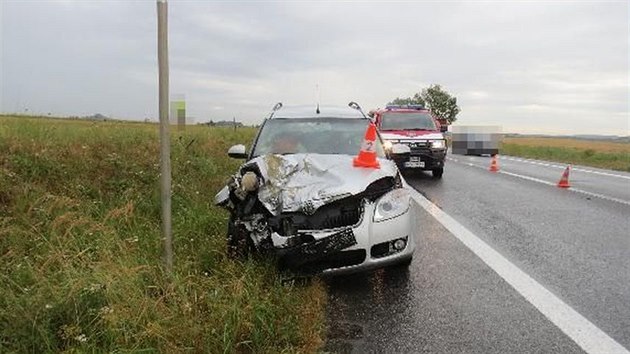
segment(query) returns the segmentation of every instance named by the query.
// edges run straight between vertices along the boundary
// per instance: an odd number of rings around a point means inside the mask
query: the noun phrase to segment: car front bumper
[[[446,149],[434,149],[427,148],[423,149],[415,149],[410,152],[412,153],[399,156],[394,155],[392,158],[400,170],[415,169],[426,170],[430,170],[438,168],[443,168],[446,155]],[[406,162],[412,162],[417,161],[424,163],[422,167],[411,167],[407,166]]]
[[[299,270],[309,273],[317,273],[325,275],[334,275],[354,273],[379,268],[398,263],[411,259],[416,248],[413,230],[413,219],[415,203],[410,201],[409,209],[404,213],[391,219],[378,222],[372,221],[376,204],[372,202],[365,202],[362,220],[356,225],[350,227],[355,238],[356,244],[301,265]],[[316,240],[320,240],[344,229],[316,231],[308,231]],[[405,240],[405,245],[402,249],[396,250],[393,243],[397,240]]]

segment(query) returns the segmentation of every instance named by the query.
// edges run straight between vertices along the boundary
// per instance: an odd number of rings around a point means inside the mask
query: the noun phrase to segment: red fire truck
[[[445,120],[441,122],[432,115],[430,111],[419,105],[389,105],[384,109],[380,109],[374,112],[375,123],[385,144],[385,149],[390,148],[395,144],[403,144],[409,146],[410,154],[396,154],[392,155],[401,170],[431,170],[434,178],[441,178],[443,174],[445,158],[447,151],[447,146],[444,134],[448,128]]]

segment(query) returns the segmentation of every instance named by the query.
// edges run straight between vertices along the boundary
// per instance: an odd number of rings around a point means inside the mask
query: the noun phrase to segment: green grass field
[[[504,139],[500,150],[502,154],[552,161],[582,165],[630,172],[630,143],[582,140],[566,138],[541,138],[512,137]]]
[[[166,275],[161,265],[158,136],[158,125],[117,122],[95,122],[5,116],[0,118],[0,352],[120,352],[213,352],[315,352],[320,347],[326,291],[318,280],[306,286],[284,285],[272,262],[254,261],[237,262],[226,258],[224,237],[227,213],[213,205],[214,195],[241,162],[227,159],[225,152],[234,143],[250,143],[255,132],[251,127],[234,130],[227,128],[190,127],[184,132],[172,131],[173,211],[175,270],[172,276]]]

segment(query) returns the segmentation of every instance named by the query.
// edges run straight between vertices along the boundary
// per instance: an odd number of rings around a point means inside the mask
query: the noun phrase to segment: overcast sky
[[[565,134],[575,133],[629,135],[629,1],[589,2],[582,1],[444,2],[288,2],[169,1],[170,93],[186,95],[188,114],[198,121],[236,119],[257,124],[278,100],[286,104],[315,104],[319,84],[323,104],[344,105],[354,99],[367,110],[382,106],[395,97],[410,96],[433,83],[440,84],[457,97],[461,110],[457,124],[501,125],[507,132]],[[1,0],[0,111],[84,115],[97,113],[129,119],[157,118],[156,1],[21,1]]]

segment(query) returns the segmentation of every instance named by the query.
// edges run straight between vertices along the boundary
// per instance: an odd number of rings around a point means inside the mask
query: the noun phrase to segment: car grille
[[[272,229],[281,235],[288,236],[295,235],[298,230],[321,230],[332,229],[356,225],[360,222],[363,211],[363,202],[361,198],[352,197],[340,200],[318,208],[311,216],[303,213],[286,213],[269,218],[268,222]]]
[[[429,147],[429,143],[425,141],[421,142],[412,142],[408,143],[409,147],[412,149],[428,148]]]
[[[386,256],[390,251],[390,242],[383,242],[372,246],[371,251],[370,253],[372,258],[378,258]]]
[[[429,148],[423,147],[414,148],[416,147],[410,149],[411,151],[411,155],[416,155],[414,156],[423,155],[431,155],[431,151]]]
[[[319,230],[336,228],[355,225],[360,221],[363,209],[362,206],[362,200],[358,198],[346,198],[321,207],[311,216],[304,216],[304,223],[297,228],[302,229]]]
[[[354,225],[360,220],[361,214],[361,208],[354,208],[347,210],[343,210],[337,215],[330,215],[324,219],[322,225],[323,229],[328,229]]]
[[[358,250],[353,250],[337,252],[311,262],[304,264],[301,268],[303,271],[317,273],[328,269],[332,269],[351,266],[360,264],[364,262],[366,257],[366,251],[362,249]]]
[[[362,193],[330,203],[319,208],[311,215],[308,215],[300,212],[286,213],[276,216],[270,217],[268,223],[273,229],[281,235],[288,236],[295,235],[298,230],[321,230],[332,229],[356,225],[360,222],[364,211],[363,205],[365,199],[373,201],[393,189],[400,183],[399,176],[395,177],[385,177],[372,182]]]
[[[428,141],[406,141],[402,140],[404,141],[400,141],[400,143],[409,146],[412,155],[418,156],[419,155],[430,155],[431,153],[430,145]]]

